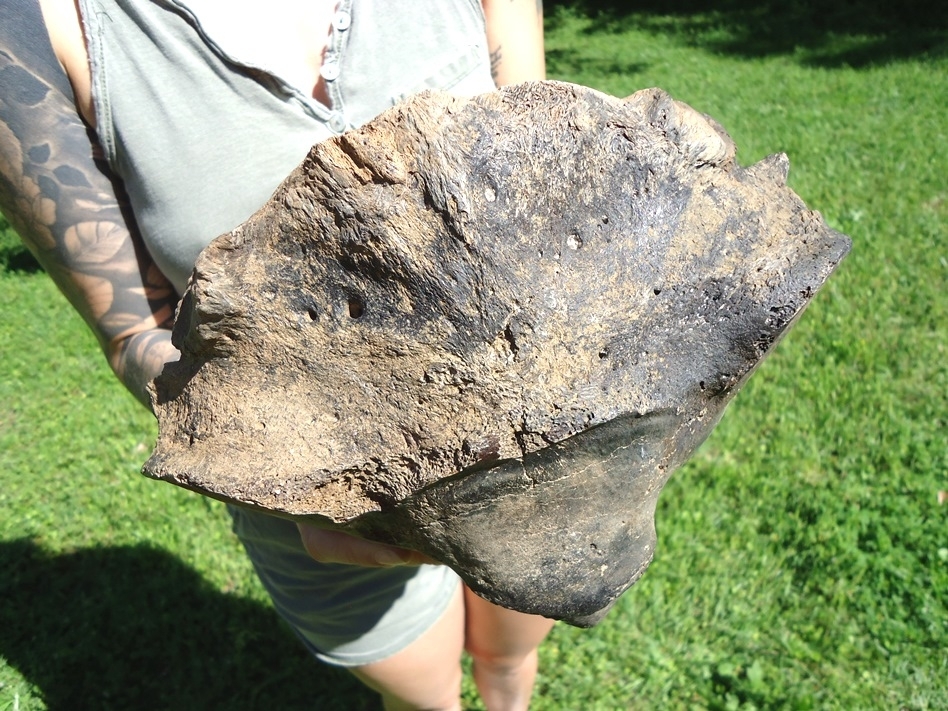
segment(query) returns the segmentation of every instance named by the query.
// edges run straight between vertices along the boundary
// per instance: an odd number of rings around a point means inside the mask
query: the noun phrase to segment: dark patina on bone
[[[262,209],[236,230],[215,240],[200,256],[175,325],[174,340],[183,355],[154,382],[153,399],[161,434],[144,473],[231,502],[419,550],[453,567],[473,590],[497,604],[586,626],[595,623],[648,566],[655,550],[654,510],[663,484],[709,434],[729,401],[814,295],[849,249],[849,239],[833,231],[786,186],[787,158],[778,154],[746,169],[735,163],[733,143],[717,124],[656,89],[621,100],[572,84],[542,81],[466,99],[430,92],[394,107],[364,127],[316,146]]]

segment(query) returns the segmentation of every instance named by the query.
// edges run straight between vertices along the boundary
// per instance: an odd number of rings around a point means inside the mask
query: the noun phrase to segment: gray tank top
[[[98,136],[111,168],[123,179],[142,237],[159,267],[182,294],[198,253],[215,237],[236,227],[260,207],[315,143],[366,122],[401,99],[428,87],[470,95],[493,89],[483,16],[479,0],[341,0],[336,10],[322,70],[331,104],[327,107],[273,73],[217,43],[212,26],[201,25],[202,10],[223,0],[79,0],[90,56]],[[267,12],[267,2],[257,2],[258,12]]]

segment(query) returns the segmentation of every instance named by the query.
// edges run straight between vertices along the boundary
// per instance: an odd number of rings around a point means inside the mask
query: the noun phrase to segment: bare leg
[[[352,669],[356,677],[381,695],[386,711],[428,710],[433,711],[461,711],[460,694],[462,673],[460,662],[464,640],[464,623],[465,615],[463,586],[459,586],[454,599],[437,623],[417,640],[400,652],[384,660]]]
[[[516,612],[494,605],[478,597],[462,585],[451,604],[439,621],[421,637],[399,653],[385,660],[353,669],[355,676],[381,695],[386,711],[460,711],[461,666],[460,657],[464,647],[472,657],[474,680],[488,711],[525,711],[529,706],[537,669],[537,648],[552,627],[553,620]]]
[[[537,649],[555,622],[545,618],[512,611],[492,604],[478,597],[465,586],[466,620],[466,633],[465,648],[473,659],[473,673],[475,682],[488,711],[525,711],[529,706],[536,674],[538,660]]]

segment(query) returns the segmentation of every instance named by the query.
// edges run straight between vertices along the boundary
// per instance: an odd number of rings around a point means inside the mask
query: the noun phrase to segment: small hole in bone
[[[348,312],[350,317],[354,319],[360,318],[364,312],[364,305],[362,301],[355,297],[351,297],[348,301]]]
[[[307,311],[310,320],[315,321],[318,319],[318,310],[314,307],[309,307]]]

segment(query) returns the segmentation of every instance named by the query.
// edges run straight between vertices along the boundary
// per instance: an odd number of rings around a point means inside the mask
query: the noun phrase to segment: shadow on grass
[[[81,550],[67,554],[51,554],[26,539],[0,543],[0,654],[41,693],[50,711],[86,709],[338,709],[347,711],[378,708],[377,700],[344,671],[320,664],[311,658],[270,608],[258,602],[222,593],[208,585],[201,576],[165,551],[145,546],[136,546]]]
[[[0,271],[11,273],[36,273],[44,270],[41,266],[30,252],[23,246],[9,246],[2,245],[0,248]]]
[[[33,273],[42,271],[42,267],[20,240],[4,216],[0,213],[0,272],[13,273]]]
[[[941,0],[907,0],[900,4],[884,0],[642,0],[632,3],[621,0],[546,0],[550,28],[555,28],[562,9],[571,9],[596,20],[586,31],[593,33],[639,29],[677,37],[686,44],[711,51],[753,57],[798,53],[803,64],[830,67],[846,66],[866,67],[909,58],[936,58],[948,56],[948,4]]]

